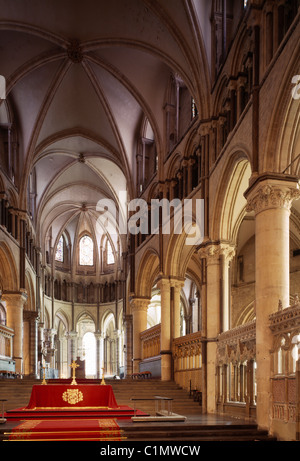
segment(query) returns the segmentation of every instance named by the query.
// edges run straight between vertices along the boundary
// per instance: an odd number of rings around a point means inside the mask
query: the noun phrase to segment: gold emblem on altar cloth
[[[83,400],[83,393],[77,389],[67,389],[62,395],[63,400],[67,402],[72,405],[76,404],[81,401]]]

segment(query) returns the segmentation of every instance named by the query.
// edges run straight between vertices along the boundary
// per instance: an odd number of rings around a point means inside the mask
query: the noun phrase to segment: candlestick
[[[105,385],[104,374],[104,366],[102,369],[102,378],[101,385]]]

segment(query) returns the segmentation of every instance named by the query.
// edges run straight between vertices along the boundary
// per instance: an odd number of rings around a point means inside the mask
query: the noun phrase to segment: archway
[[[96,363],[96,342],[94,332],[95,334],[95,322],[92,317],[87,311],[80,316],[78,320],[76,329],[77,331],[77,356],[81,360],[85,362],[85,377],[89,377],[94,378],[96,375],[97,366]],[[91,373],[89,376],[86,374]]]
[[[82,350],[83,356],[85,360],[85,377],[88,378],[94,378],[96,375],[96,339],[94,333],[93,333],[89,331],[84,334],[82,341]]]

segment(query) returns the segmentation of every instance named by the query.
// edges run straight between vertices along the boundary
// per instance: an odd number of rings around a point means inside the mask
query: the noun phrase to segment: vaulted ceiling
[[[111,198],[118,204],[118,191],[127,190],[129,199],[135,195],[135,161],[137,140],[140,136],[144,120],[148,119],[153,131],[159,158],[164,150],[164,102],[171,73],[178,74],[194,97],[201,115],[206,116],[209,110],[204,96],[208,92],[209,70],[209,41],[208,26],[211,2],[204,0],[79,0],[0,0],[0,51],[1,73],[6,79],[9,120],[17,124],[19,131],[19,163],[23,173],[19,190],[21,208],[28,206],[27,186],[30,173],[35,169],[36,181],[37,234],[42,243],[51,227],[53,243],[63,230],[82,219],[82,213],[93,227],[95,220],[95,206],[100,198]]]

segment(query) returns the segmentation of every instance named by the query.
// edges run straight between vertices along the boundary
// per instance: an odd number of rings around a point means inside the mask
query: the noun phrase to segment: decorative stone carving
[[[217,360],[218,364],[237,363],[252,359],[255,359],[256,349],[256,322],[255,320],[220,334],[218,338],[217,349]]]
[[[253,196],[248,198],[248,202],[246,207],[246,211],[249,212],[253,211],[257,214],[267,209],[278,208],[287,208],[289,211],[293,200],[300,198],[300,192],[298,188],[268,184],[264,184],[259,187],[257,191]]]
[[[133,298],[131,301],[132,312],[137,311],[142,311],[147,312],[148,306],[150,302],[149,298]]]
[[[235,247],[227,243],[222,243],[218,244],[211,244],[204,247],[201,247],[198,251],[198,255],[202,258],[206,258],[208,263],[210,262],[213,263],[217,262],[219,259],[220,255],[224,255],[226,260],[226,261],[230,262],[233,258],[235,255]]]

